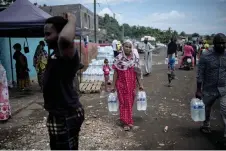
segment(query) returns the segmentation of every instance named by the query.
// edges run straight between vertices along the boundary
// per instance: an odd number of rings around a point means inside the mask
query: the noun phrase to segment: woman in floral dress
[[[136,89],[136,82],[138,83],[140,90],[143,90],[143,86],[141,84],[141,70],[139,62],[139,58],[133,53],[133,46],[131,41],[127,40],[123,45],[123,48],[121,53],[115,58],[113,66],[114,72],[113,85],[114,87],[112,91],[118,90],[117,91],[119,101],[120,119],[121,121],[124,125],[124,130],[127,131],[133,128],[132,110],[136,93],[135,91]]]
[[[33,64],[36,70],[38,79],[39,86],[41,87],[41,91],[43,87],[43,78],[47,62],[48,56],[47,52],[44,49],[45,45],[44,41],[40,41],[38,46],[37,46],[35,54],[33,60]]]
[[[6,72],[0,61],[0,121],[4,121],[8,120],[11,116],[10,104],[9,103],[8,86],[7,81]]]

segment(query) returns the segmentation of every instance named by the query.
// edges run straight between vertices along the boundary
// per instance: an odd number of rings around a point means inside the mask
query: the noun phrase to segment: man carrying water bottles
[[[208,134],[212,132],[210,126],[210,118],[211,108],[215,101],[218,100],[220,101],[220,108],[223,120],[225,126],[223,139],[220,141],[225,148],[226,146],[226,54],[225,50],[226,46],[226,37],[225,35],[220,33],[215,36],[213,40],[214,48],[206,53],[206,55],[202,55],[199,62],[197,77],[197,88],[196,97],[200,99],[203,99],[203,101],[205,105],[205,110],[206,118],[203,124],[200,128],[201,132]]]

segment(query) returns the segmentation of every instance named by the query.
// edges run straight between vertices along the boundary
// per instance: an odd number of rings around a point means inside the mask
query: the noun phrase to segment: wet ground
[[[190,150],[195,149],[199,150],[210,149],[222,149],[216,140],[220,139],[223,134],[223,127],[221,120],[218,103],[214,104],[211,120],[211,124],[214,131],[212,135],[204,135],[199,132],[199,127],[201,123],[196,123],[191,120],[190,115],[190,101],[195,92],[195,71],[176,71],[177,80],[173,81],[172,87],[167,87],[167,69],[166,65],[155,65],[153,68],[153,73],[149,77],[145,77],[144,87],[148,97],[148,108],[147,113],[136,111],[136,105],[134,105],[134,117],[135,125],[139,126],[139,129],[129,132],[124,132],[118,125],[118,116],[109,115],[107,108],[107,103],[106,98],[100,98],[99,94],[82,95],[81,101],[85,108],[86,114],[86,119],[82,127],[82,130],[80,134],[80,149],[137,149],[141,150],[145,149],[177,149]],[[48,135],[45,124],[47,114],[43,108],[43,103],[42,94],[38,91],[31,96],[11,99],[19,103],[25,101],[31,101],[31,103],[25,108],[14,114],[12,119],[11,119],[6,123],[0,123],[0,149],[35,149],[39,150],[44,149],[49,149]],[[158,56],[153,57],[155,62],[164,62],[164,52]],[[165,126],[168,126],[168,131],[164,132]]]

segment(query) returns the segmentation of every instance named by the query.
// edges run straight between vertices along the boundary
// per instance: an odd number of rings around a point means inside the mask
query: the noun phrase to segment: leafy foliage
[[[180,34],[180,36],[181,36],[185,37],[186,35],[186,34],[183,30]]]
[[[193,32],[192,37],[198,37],[201,36],[197,33],[194,33]]]
[[[187,35],[183,30],[179,35],[177,31],[173,30],[169,27],[168,30],[161,30],[156,28],[140,26],[131,26],[128,24],[124,24],[120,26],[117,20],[110,16],[106,14],[105,15],[104,17],[99,17],[99,27],[107,30],[107,34],[106,39],[111,40],[115,39],[122,40],[123,34],[123,30],[122,26],[124,26],[124,37],[128,37],[139,40],[144,36],[151,36],[155,37],[157,41],[159,41],[163,43],[168,43],[171,38],[171,37],[175,37],[179,36],[188,37],[189,40],[192,40],[192,37],[198,37],[200,36],[199,33],[194,33],[190,35]],[[212,41],[214,34],[210,35],[203,36],[209,41]]]
[[[156,28],[140,26],[131,26],[128,24],[124,24],[120,26],[116,19],[113,18],[106,14],[105,15],[104,17],[99,17],[99,27],[107,30],[107,39],[110,40],[116,39],[121,40],[122,40],[122,26],[124,26],[124,36],[139,40],[144,36],[152,36],[156,38],[158,42],[159,41],[164,43],[168,43],[169,39],[173,36],[177,36],[176,37],[179,35],[177,31],[175,31],[170,28],[168,30],[164,31],[161,30]],[[186,34],[183,31],[184,35]]]

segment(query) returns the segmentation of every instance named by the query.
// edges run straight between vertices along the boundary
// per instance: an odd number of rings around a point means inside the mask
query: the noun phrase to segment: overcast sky
[[[125,23],[132,25],[140,25],[153,27],[165,30],[170,27],[174,30],[176,30],[179,32],[184,31],[187,33],[192,33],[197,32],[203,34],[209,34],[221,32],[226,34],[226,0],[97,0],[98,4],[97,7],[97,11],[99,15],[110,14],[112,17],[114,12],[116,14],[116,18],[120,24]],[[93,11],[93,0],[30,0],[32,3],[37,2],[38,4],[57,5],[70,4],[74,4],[81,3],[86,7]]]

